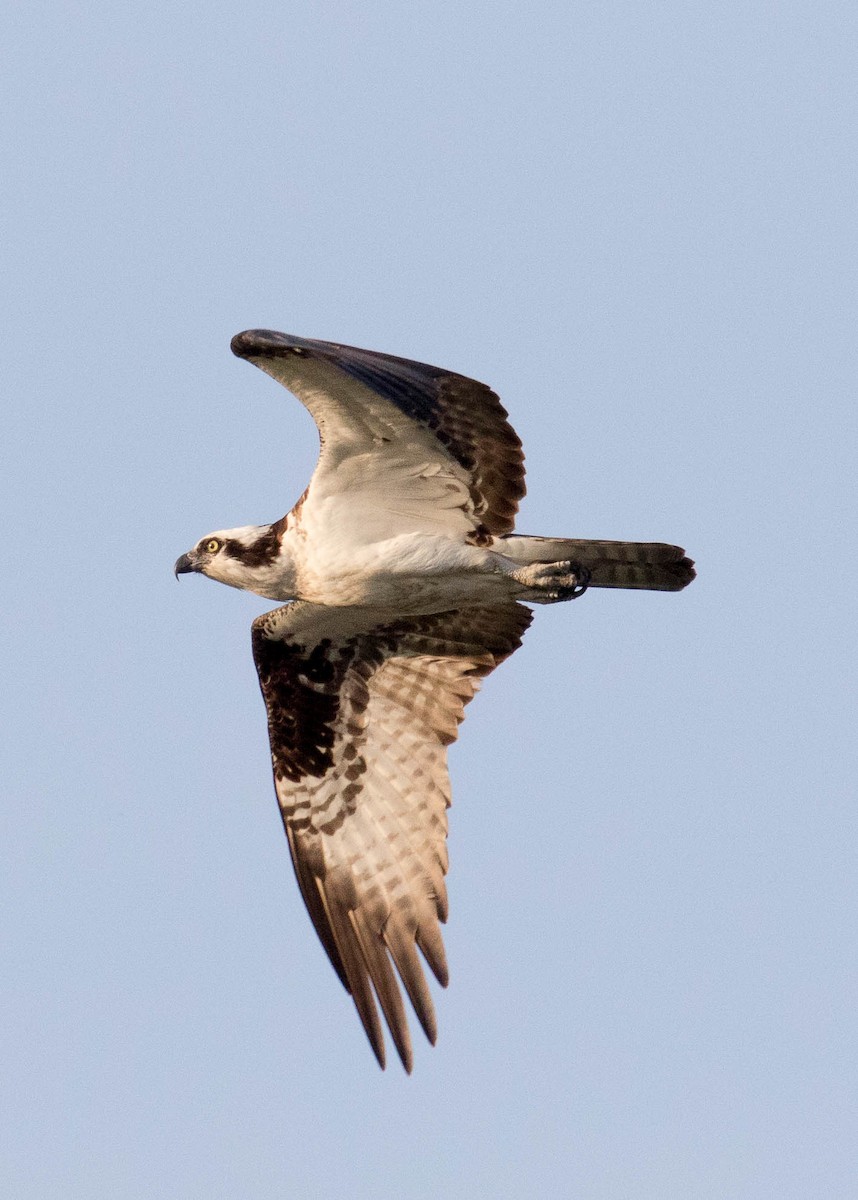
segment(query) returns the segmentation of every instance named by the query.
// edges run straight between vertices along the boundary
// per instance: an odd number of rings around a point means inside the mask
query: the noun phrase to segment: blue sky
[[[856,9],[844,3],[394,4],[21,5],[4,17],[5,417],[0,472],[5,557],[2,643],[3,910],[3,1193],[17,1198],[272,1197],[583,1197],[587,1200],[854,1197],[856,1184],[855,621],[854,615]],[[498,389],[528,452],[522,532],[679,541],[698,562],[699,580],[681,596],[600,592],[538,614],[521,651],[485,684],[452,751],[450,989],[439,996],[439,1046],[417,1045],[415,1075],[380,1071],[300,904],[271,788],[264,717],[249,649],[249,623],[267,602],[171,572],[174,559],[208,529],[278,518],[302,492],[315,460],[316,431],[296,400],[228,353],[231,334],[258,325],[388,351],[470,373]]]

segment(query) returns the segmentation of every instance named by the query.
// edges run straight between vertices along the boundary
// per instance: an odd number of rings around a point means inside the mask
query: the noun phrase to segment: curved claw
[[[576,584],[570,589],[564,589],[566,599],[574,599],[580,597],[587,591],[592,577],[589,569],[582,564],[578,563],[573,563],[572,569],[578,580]]]
[[[551,593],[552,598],[562,602],[578,598],[586,592],[589,586],[591,578],[591,571],[580,563],[569,563],[569,574],[575,575],[576,581],[574,585],[562,587]]]

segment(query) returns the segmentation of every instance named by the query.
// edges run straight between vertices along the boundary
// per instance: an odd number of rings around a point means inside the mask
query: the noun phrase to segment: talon
[[[512,573],[513,577],[530,589],[541,592],[543,597],[542,602],[549,603],[577,598],[587,590],[591,579],[591,572],[580,563],[568,559],[551,563],[537,563],[526,566]]]
[[[564,589],[564,599],[574,599],[583,595],[588,588],[591,578],[591,571],[581,564],[575,563],[570,565],[572,573],[577,577],[577,581],[575,585],[568,589]]]

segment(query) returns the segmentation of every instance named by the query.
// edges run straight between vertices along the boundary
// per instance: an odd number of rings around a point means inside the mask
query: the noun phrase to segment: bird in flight
[[[449,979],[440,925],[447,919],[446,811],[451,798],[445,753],[481,680],[517,649],[533,615],[527,604],[550,604],[575,599],[589,587],[681,591],[695,576],[682,548],[665,544],[523,536],[512,532],[518,505],[525,492],[522,448],[497,396],[488,386],[453,372],[390,355],[264,330],[250,330],[235,336],[231,349],[287,387],[308,408],[320,431],[321,455],[308,487],[290,513],[271,524],[219,530],[205,536],[175,563],[175,574],[195,572],[284,604],[252,622],[252,647],[267,713],[275,789],[300,890],[321,942],[355,1006],[380,1066],[386,1065],[379,1005],[406,1072],[414,1060],[400,982],[430,1043],[436,1040],[435,1010],[417,949],[442,987]]]

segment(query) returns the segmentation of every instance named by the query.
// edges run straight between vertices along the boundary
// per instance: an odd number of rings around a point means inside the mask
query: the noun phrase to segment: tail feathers
[[[693,563],[680,547],[664,544],[581,539],[565,539],[518,535],[509,535],[495,539],[493,550],[518,563],[552,562],[571,560],[587,568],[591,576],[589,586],[594,587],[679,591],[696,578]]]

